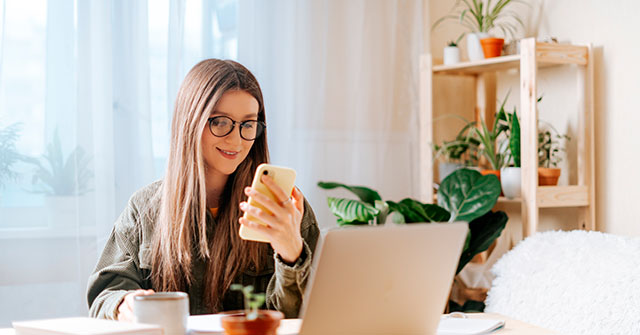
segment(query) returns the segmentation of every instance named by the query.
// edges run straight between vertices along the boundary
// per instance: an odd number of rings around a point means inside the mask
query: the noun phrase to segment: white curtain
[[[318,181],[334,181],[371,187],[379,191],[384,199],[397,201],[406,197],[417,197],[417,132],[419,55],[422,49],[422,24],[423,2],[419,0],[358,0],[273,1],[249,0],[239,2],[238,59],[255,73],[263,89],[267,111],[269,144],[273,163],[291,166],[298,170],[297,184],[311,203],[322,227],[335,226],[335,217],[327,210],[326,195],[348,195],[341,191],[322,191],[316,185]]]
[[[0,0],[0,136],[11,133],[0,146],[0,327],[9,327],[14,320],[87,315],[86,283],[115,221],[134,191],[163,176],[168,148],[169,126],[175,95],[184,75],[196,62],[210,57],[238,59],[256,74],[265,94],[270,149],[274,163],[294,167],[298,172],[298,184],[313,206],[322,227],[335,226],[335,219],[328,211],[324,197],[341,193],[320,191],[315,184],[324,179],[373,187],[390,201],[417,195],[417,151],[418,55],[422,49],[422,0],[311,0],[289,1],[243,0],[54,0]],[[45,156],[61,150],[59,161],[67,166],[47,182],[37,178],[39,163],[44,170],[53,170]],[[47,189],[47,184],[67,186],[68,192]],[[2,150],[16,154],[10,162]],[[9,175],[2,168],[11,162]]]

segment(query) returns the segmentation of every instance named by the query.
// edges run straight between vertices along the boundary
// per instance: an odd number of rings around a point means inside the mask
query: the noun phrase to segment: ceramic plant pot
[[[245,311],[239,310],[237,311],[232,311],[221,313],[224,315],[221,319],[222,326],[226,335],[276,335],[276,331],[280,324],[280,322],[284,317],[283,313],[278,311],[266,310],[258,310],[258,317],[254,320],[247,320]]]
[[[467,51],[468,57],[470,61],[477,61],[481,60],[485,58],[480,41],[480,39],[487,38],[489,34],[485,33],[470,33],[466,35],[467,37]]]
[[[538,186],[553,186],[557,185],[559,178],[561,174],[561,169],[557,168],[548,168],[538,167]]]
[[[512,199],[520,197],[521,193],[521,167],[506,167],[501,169],[501,181],[502,191],[507,199]]]
[[[490,58],[497,57],[501,56],[502,50],[504,43],[504,39],[500,38],[484,38],[480,40],[485,58]]]
[[[483,176],[490,175],[490,174],[495,175],[498,179],[500,182],[501,178],[501,171],[499,170],[481,170],[480,172]],[[500,195],[504,195],[502,189]]]
[[[501,177],[501,171],[499,170],[481,170],[480,172],[483,176],[490,175],[494,175],[500,179]]]
[[[455,64],[460,62],[460,51],[458,47],[456,46],[448,46],[444,48],[444,52],[443,53],[444,57],[443,61],[444,65],[450,65]]]

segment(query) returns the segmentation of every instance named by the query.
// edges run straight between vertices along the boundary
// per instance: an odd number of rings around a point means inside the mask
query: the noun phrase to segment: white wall
[[[601,1],[567,0],[528,0],[532,7],[518,10],[527,25],[528,35],[543,38],[550,36],[575,44],[590,43],[594,46],[595,82],[595,101],[597,228],[602,231],[624,235],[640,236],[640,219],[634,209],[640,198],[640,174],[637,167],[640,163],[640,138],[636,137],[640,123],[640,110],[637,98],[640,92],[640,38],[637,34],[640,30],[640,22],[632,14],[640,11],[640,2],[631,0]],[[576,100],[564,96],[575,94],[575,78],[570,69],[561,74],[542,71],[540,91],[545,96],[540,106],[540,118],[550,121],[562,132],[571,132],[575,124],[575,118],[558,119],[563,111],[575,109],[572,101]],[[430,44],[434,57],[441,57],[445,41],[456,37],[462,29],[453,21],[433,31]],[[572,210],[555,209],[541,214],[541,226],[551,228],[566,228],[565,219],[573,215]],[[432,22],[448,12],[452,4],[451,0],[430,0],[430,17]],[[510,86],[517,90],[513,76],[502,75],[499,80],[498,97],[502,97]],[[566,163],[569,174],[564,177],[566,182],[573,169],[572,144],[569,148],[569,158]],[[532,24],[539,15],[539,25]],[[514,103],[518,97],[512,96]]]

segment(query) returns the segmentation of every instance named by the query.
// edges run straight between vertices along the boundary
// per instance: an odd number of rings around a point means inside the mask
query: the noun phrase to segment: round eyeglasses
[[[224,137],[231,133],[237,123],[239,126],[239,130],[241,138],[248,141],[254,140],[261,135],[267,125],[263,121],[253,120],[241,121],[236,121],[227,116],[217,116],[208,119],[209,129],[214,136],[219,137]]]

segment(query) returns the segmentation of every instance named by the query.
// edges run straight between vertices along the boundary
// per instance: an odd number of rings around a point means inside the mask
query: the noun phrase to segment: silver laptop
[[[329,334],[435,334],[440,318],[443,313],[458,262],[468,230],[467,223],[432,223],[348,228],[329,231],[317,251],[317,255],[314,259],[314,272],[307,287],[301,313],[302,321],[300,335]]]

